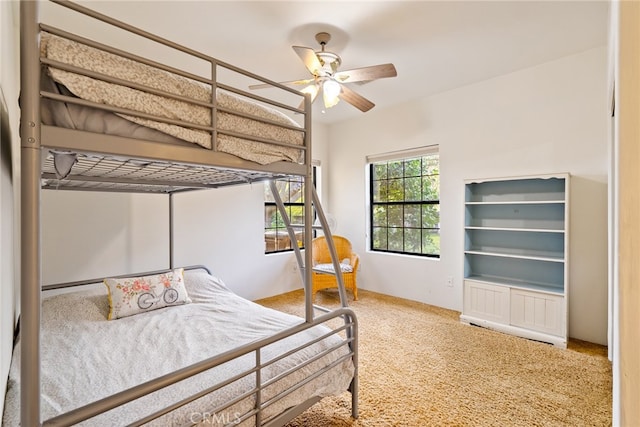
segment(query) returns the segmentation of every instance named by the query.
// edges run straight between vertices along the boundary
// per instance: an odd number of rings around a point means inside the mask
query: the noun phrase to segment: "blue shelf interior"
[[[566,179],[561,178],[532,178],[468,183],[465,187],[465,278],[562,294],[565,286],[565,221]]]
[[[542,289],[557,292],[564,292],[564,263],[548,262],[535,260],[512,258],[505,258],[481,255],[467,254],[465,258],[465,277],[478,279],[499,284],[506,284],[535,289]]]
[[[509,255],[539,257],[546,257],[558,259],[564,259],[564,249],[565,237],[563,233],[548,233],[532,232],[471,229],[465,231],[465,250],[469,251],[488,252]]]
[[[495,202],[518,201],[539,201],[543,200],[547,201],[556,200],[561,201],[565,199],[565,178],[550,178],[546,179],[536,178],[524,179],[470,183],[466,185],[466,191],[465,200],[468,202]]]

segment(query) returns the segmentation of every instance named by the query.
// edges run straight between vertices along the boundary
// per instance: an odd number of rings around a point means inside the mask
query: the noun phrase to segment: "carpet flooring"
[[[402,426],[611,426],[612,375],[606,347],[571,339],[567,350],[461,323],[457,312],[359,289],[359,301],[349,302],[359,320],[359,384],[359,418],[351,419],[351,398],[348,392],[336,397],[326,398],[289,423],[286,427]],[[257,301],[263,305],[300,316],[304,315],[303,291],[294,291],[286,294]],[[316,294],[316,304],[327,307],[340,307],[337,292],[326,290]]]

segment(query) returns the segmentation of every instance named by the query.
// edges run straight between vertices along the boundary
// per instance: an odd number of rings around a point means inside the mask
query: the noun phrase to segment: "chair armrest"
[[[350,259],[350,263],[353,267],[354,272],[358,269],[359,263],[359,255],[354,253],[353,252]]]

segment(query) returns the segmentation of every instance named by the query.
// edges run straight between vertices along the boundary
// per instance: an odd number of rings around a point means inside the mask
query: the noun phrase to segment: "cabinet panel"
[[[479,282],[469,280],[465,280],[464,285],[464,290],[465,294],[464,301],[465,314],[488,320],[502,323],[509,322],[509,289],[504,287],[491,285]]]
[[[511,311],[511,323],[512,325],[560,336],[564,335],[565,320],[563,315],[564,311],[564,298],[561,296],[526,291],[518,289],[512,289],[510,297]]]

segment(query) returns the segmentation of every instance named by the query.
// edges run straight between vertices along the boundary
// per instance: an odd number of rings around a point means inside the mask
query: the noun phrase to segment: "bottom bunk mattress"
[[[103,284],[96,284],[89,289],[70,292],[43,298],[42,310],[41,355],[41,416],[44,420],[122,391],[126,389],[282,331],[304,321],[299,318],[261,306],[240,297],[228,289],[220,280],[201,270],[184,271],[184,290],[189,296],[179,295],[186,303],[134,314],[121,312],[125,317],[108,320],[114,313],[110,306],[111,294]],[[274,417],[288,409],[312,398],[339,394],[347,390],[354,375],[354,366],[346,344],[338,346],[343,339],[340,335],[323,336],[331,329],[324,326],[316,326],[262,348],[259,361],[263,364],[282,355],[286,355],[260,371],[261,382],[274,381],[261,392],[260,401],[265,402],[296,384],[302,384],[299,388],[269,406],[263,413],[263,421]],[[88,420],[79,425],[96,426],[126,425],[255,367],[256,355],[252,352],[238,358]],[[148,423],[159,426],[206,425],[254,425],[253,417],[239,423],[243,415],[254,409],[256,398],[251,392],[256,386],[256,374],[252,373],[177,409]],[[11,365],[2,426],[19,426],[20,376],[20,344],[18,340]],[[309,375],[330,364],[330,369],[307,382]],[[312,344],[291,354],[286,353],[305,342]],[[226,402],[234,402],[229,408],[215,412]],[[299,369],[287,375],[282,373],[301,365]],[[331,347],[338,347],[334,351],[324,352]]]

